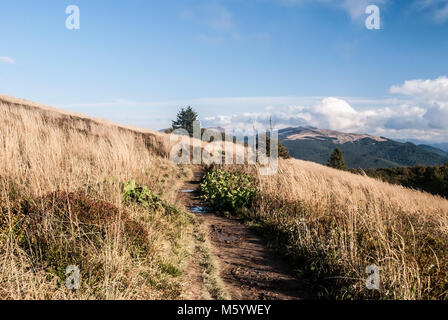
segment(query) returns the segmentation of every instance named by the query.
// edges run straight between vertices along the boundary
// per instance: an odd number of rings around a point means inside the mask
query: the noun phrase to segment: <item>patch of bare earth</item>
[[[219,274],[231,298],[235,300],[298,300],[310,298],[307,289],[308,285],[304,282],[293,277],[289,266],[279,255],[269,248],[261,236],[255,233],[248,227],[236,219],[221,216],[209,208],[205,207],[194,191],[198,186],[202,173],[196,172],[193,180],[185,184],[179,195],[179,199],[190,211],[194,213],[198,222],[206,232],[212,247],[211,252],[217,261]]]

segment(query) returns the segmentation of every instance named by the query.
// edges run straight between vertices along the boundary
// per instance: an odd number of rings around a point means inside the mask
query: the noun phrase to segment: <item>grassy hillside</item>
[[[7,97],[0,98],[0,299],[172,299],[188,297],[189,265],[194,254],[195,238],[202,238],[192,216],[174,204],[178,188],[191,173],[190,169],[175,166],[166,157],[170,147],[166,135],[121,126]],[[392,185],[367,177],[340,171],[306,161],[280,159],[278,175],[260,176],[256,166],[239,166],[238,170],[249,173],[241,179],[223,174],[235,190],[222,189],[227,181],[218,181],[217,187],[207,189],[212,193],[221,192],[229,208],[248,219],[288,256],[296,272],[315,280],[319,294],[326,298],[448,299],[448,201],[440,197]],[[381,285],[380,292],[365,289],[366,267],[372,263],[381,268]],[[79,266],[81,274],[81,290],[72,292],[65,289],[66,268],[69,264]]]
[[[279,174],[271,176],[260,176],[256,167],[245,167],[244,171],[252,175],[253,183],[242,185],[239,181],[248,181],[248,176],[232,177],[235,183],[228,185],[219,179],[213,187],[213,178],[204,183],[205,196],[222,204],[231,203],[230,210],[247,219],[270,239],[272,244],[289,257],[298,274],[315,280],[316,288],[321,297],[343,299],[363,298],[386,299],[448,299],[448,201],[440,197],[392,185],[364,176],[357,175],[308,162],[293,159],[280,161]],[[380,291],[366,289],[365,282],[367,278],[366,267],[374,264],[380,268]],[[246,203],[255,186],[257,192],[249,206],[235,211],[234,203]],[[217,192],[224,188],[230,189],[221,195]],[[230,172],[236,168],[227,168]],[[218,193],[213,198],[212,192]]]
[[[165,158],[168,146],[165,135],[124,127],[8,97],[0,96],[0,299],[170,299],[182,297],[185,293],[184,269],[188,260],[192,237],[192,217],[172,204],[180,184],[190,172],[177,167]],[[135,201],[133,197],[124,198],[124,185],[133,179],[152,190],[147,201]],[[66,268],[69,264],[79,266],[81,275],[81,290],[72,292],[65,289]]]
[[[443,166],[435,166],[431,167],[419,166],[400,168],[378,169],[371,169],[361,170],[357,169],[351,170],[355,173],[366,174],[371,177],[377,178],[390,183],[401,185],[406,187],[424,191],[442,196],[443,197],[448,198],[448,163]]]
[[[281,162],[279,175],[268,177],[258,177],[261,197],[257,201],[256,215],[269,226],[275,230],[280,238],[287,243],[293,258],[307,263],[316,275],[327,282],[329,288],[335,287],[340,291],[332,292],[339,297],[376,297],[394,299],[448,298],[448,201],[439,197],[391,185],[366,177],[359,176],[311,163],[295,160]],[[377,297],[375,292],[370,292],[365,288],[366,268],[370,263],[381,267],[381,290]]]

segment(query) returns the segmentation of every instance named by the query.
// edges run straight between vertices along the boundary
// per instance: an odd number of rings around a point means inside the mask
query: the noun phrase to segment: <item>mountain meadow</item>
[[[258,165],[218,165],[208,166],[176,165],[168,159],[172,143],[168,134],[124,126],[6,96],[0,97],[0,299],[224,299],[232,297],[219,257],[221,248],[215,245],[202,221],[203,217],[188,210],[186,203],[179,200],[179,192],[197,171],[203,176],[198,189],[199,197],[222,218],[237,220],[261,236],[287,263],[291,272],[299,281],[306,280],[310,297],[321,299],[448,299],[448,201],[442,197],[381,181],[374,178],[335,169],[310,161],[322,162],[329,160],[328,146],[335,143],[321,138],[309,140],[288,140],[288,135],[282,136],[282,142],[296,157],[300,151],[310,155],[309,161],[280,158],[278,174],[262,177]],[[350,151],[342,143],[341,148],[350,167],[392,167],[398,165],[413,165],[425,159],[425,164],[444,163],[445,157],[408,144],[400,144],[399,152],[391,152],[398,144],[391,140],[372,141],[356,140]],[[81,283],[77,291],[66,288],[66,266],[79,266]],[[380,269],[380,286],[373,291],[366,287],[366,268],[373,265]]]

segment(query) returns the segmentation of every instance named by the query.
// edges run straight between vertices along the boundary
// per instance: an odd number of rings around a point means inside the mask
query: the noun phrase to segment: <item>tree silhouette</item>
[[[264,134],[258,135],[256,137],[256,145],[257,151],[259,146],[258,141],[260,139],[266,139],[266,156],[270,157],[270,148],[271,138],[269,133]],[[287,159],[291,158],[290,154],[289,149],[284,146],[280,141],[281,140],[277,140],[278,150],[278,157],[281,158]]]
[[[186,107],[188,108],[183,108],[178,112],[176,120],[172,121],[172,130],[180,129],[184,129],[188,132],[190,136],[193,136],[193,122],[197,120],[198,120],[198,115],[193,109],[191,106]]]
[[[330,158],[327,164],[330,167],[342,170],[346,170],[347,168],[345,164],[344,157],[342,152],[340,149],[336,148]]]

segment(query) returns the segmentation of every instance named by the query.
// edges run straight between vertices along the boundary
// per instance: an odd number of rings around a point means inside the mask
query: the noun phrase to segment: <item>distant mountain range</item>
[[[427,151],[432,152],[445,157],[448,157],[448,152],[443,150],[443,149],[435,147],[434,145],[429,145],[421,144],[417,146]]]
[[[431,146],[443,151],[447,153],[448,155],[448,143],[434,143],[436,144],[431,144]]]
[[[364,134],[353,134],[329,130],[319,129],[312,127],[298,127],[279,130],[279,138],[283,145],[289,149],[292,156],[296,158],[319,163],[326,164],[331,154],[335,148],[339,148],[343,152],[347,166],[351,168],[388,168],[408,166],[413,166],[419,164],[429,166],[436,165],[440,165],[448,162],[448,152],[434,146],[424,145],[416,145],[410,142],[404,143],[395,141],[384,137],[380,137]]]
[[[427,141],[423,141],[415,139],[404,140],[400,139],[396,139],[396,141],[405,143],[406,142],[411,142],[419,146],[426,146],[433,147],[437,149],[441,150],[447,153],[448,155],[448,143],[428,143]]]

